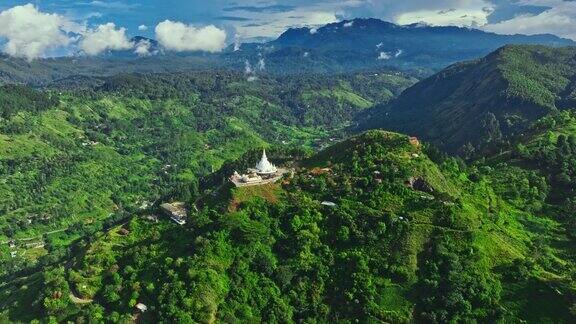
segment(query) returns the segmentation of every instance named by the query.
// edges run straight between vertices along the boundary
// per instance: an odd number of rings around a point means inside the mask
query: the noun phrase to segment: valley
[[[573,41],[551,35],[499,35],[470,28],[394,24],[375,19],[353,19],[320,26],[287,29],[278,39],[261,44],[233,44],[219,52],[166,53],[155,39],[136,38],[154,45],[158,56],[138,57],[128,49],[97,56],[47,58],[29,61],[9,56],[0,59],[0,263],[0,322],[155,323],[327,323],[573,323],[576,316],[576,52]]]
[[[73,241],[110,224],[126,218],[130,214],[174,195],[182,199],[191,199],[200,193],[199,183],[203,177],[220,168],[224,161],[236,159],[248,148],[266,147],[272,143],[287,148],[296,147],[304,154],[329,143],[347,123],[353,113],[372,105],[372,101],[384,101],[414,82],[409,78],[403,79],[393,74],[342,76],[340,80],[314,79],[305,80],[277,79],[262,80],[257,84],[246,81],[240,73],[191,73],[175,75],[129,75],[103,79],[103,86],[82,90],[53,89],[41,92],[24,87],[5,86],[1,93],[6,107],[14,107],[14,111],[5,110],[2,125],[2,183],[0,187],[3,215],[0,219],[3,243],[33,237],[42,239],[45,234],[50,236],[46,243],[52,249],[66,248]],[[356,88],[359,81],[367,79],[377,85],[388,84],[390,96],[375,96]],[[38,96],[38,102],[50,104],[35,106],[33,101],[11,104],[22,98],[32,99]],[[17,270],[25,262],[5,255]],[[321,109],[332,108],[331,118],[326,118]]]

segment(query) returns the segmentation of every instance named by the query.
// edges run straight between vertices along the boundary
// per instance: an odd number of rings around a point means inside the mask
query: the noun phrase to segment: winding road
[[[65,228],[63,229],[55,230],[47,232],[44,233],[38,236],[25,238],[13,239],[6,241],[0,242],[0,246],[1,245],[7,244],[13,241],[20,242],[24,241],[28,241],[36,239],[40,239],[44,237],[44,235],[48,235],[57,233],[62,232],[67,230],[69,228]]]

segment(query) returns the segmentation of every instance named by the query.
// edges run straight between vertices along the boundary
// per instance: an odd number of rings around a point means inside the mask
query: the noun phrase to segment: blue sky
[[[517,32],[536,33],[538,27],[542,27],[542,32],[555,33],[567,37],[571,26],[560,26],[555,30],[552,23],[544,24],[537,16],[547,17],[541,14],[560,8],[564,10],[565,17],[560,20],[568,24],[570,18],[575,19],[576,3],[572,1],[556,0],[353,0],[292,0],[276,1],[254,0],[64,0],[3,0],[0,9],[31,3],[37,6],[41,11],[61,14],[76,20],[85,20],[92,24],[112,22],[127,28],[130,34],[143,34],[153,37],[153,27],[144,32],[138,30],[138,26],[143,25],[152,27],[166,19],[196,24],[215,24],[223,28],[237,30],[246,37],[264,36],[273,37],[290,26],[323,24],[334,20],[358,17],[374,17],[401,23],[421,21],[438,24],[468,25],[480,27],[487,25],[488,29],[493,28],[500,32]],[[537,25],[531,28],[514,25],[515,17],[522,25],[531,22]],[[576,34],[576,27],[572,27],[572,34]],[[522,20],[517,17],[528,17]]]
[[[522,33],[526,34],[549,33],[576,40],[576,1],[570,0],[361,0],[145,0],[1,0],[0,5],[0,28],[4,17],[6,26],[25,25],[26,16],[31,13],[2,15],[3,11],[9,11],[16,6],[31,4],[41,14],[50,15],[54,14],[61,18],[59,24],[74,23],[84,27],[80,37],[91,30],[108,23],[115,24],[100,32],[101,37],[122,36],[114,33],[120,31],[128,36],[140,35],[157,38],[156,26],[166,20],[183,23],[184,25],[163,26],[179,29],[182,37],[196,37],[198,32],[194,28],[213,25],[226,33],[226,42],[230,43],[236,39],[247,41],[259,38],[273,38],[289,27],[312,26],[359,17],[373,17],[401,24],[420,22],[436,25],[451,25],[468,26],[500,33]],[[5,32],[0,31],[0,40],[23,36],[17,31]],[[30,35],[25,35],[25,40],[12,42],[15,47],[34,38]],[[115,46],[119,48],[123,46],[120,39]],[[62,39],[58,46],[67,42]],[[166,30],[168,36],[173,29]],[[69,43],[76,44],[72,38]]]

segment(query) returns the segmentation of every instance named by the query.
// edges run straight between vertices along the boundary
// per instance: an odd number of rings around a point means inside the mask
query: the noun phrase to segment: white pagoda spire
[[[268,159],[266,155],[265,149],[264,148],[261,160],[257,163],[256,168],[258,172],[258,173],[265,174],[270,174],[278,172],[276,166],[271,163]]]

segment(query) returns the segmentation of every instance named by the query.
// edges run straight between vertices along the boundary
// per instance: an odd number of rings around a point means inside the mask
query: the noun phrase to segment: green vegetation
[[[499,147],[508,145],[511,138],[521,135],[537,120],[560,109],[575,108],[576,103],[574,95],[576,71],[573,61],[576,51],[575,47],[557,48],[550,48],[542,46],[517,46],[506,46],[479,60],[456,64],[421,82],[404,92],[399,98],[388,105],[384,105],[374,108],[364,119],[361,128],[380,128],[397,130],[404,133],[417,135],[450,153],[457,153],[467,158],[477,153],[485,154],[484,150],[486,146]]]
[[[0,243],[2,247],[0,259],[9,265],[0,269],[0,275],[6,275],[55,261],[51,257],[69,255],[68,246],[76,240],[99,231],[127,218],[130,214],[147,208],[165,199],[194,199],[203,196],[199,184],[227,161],[236,160],[248,150],[267,146],[273,143],[285,147],[301,147],[311,150],[327,145],[330,136],[336,137],[358,108],[354,106],[342,106],[334,85],[346,85],[346,94],[364,104],[383,100],[381,96],[370,97],[369,82],[357,82],[368,74],[344,75],[334,78],[312,76],[301,78],[263,78],[256,82],[247,82],[244,75],[230,72],[206,72],[198,73],[128,75],[100,78],[97,85],[89,87],[67,84],[66,88],[57,87],[42,92],[28,87],[7,85],[0,88]],[[389,79],[390,91],[399,92],[414,81],[394,75],[382,75],[372,81],[381,86]],[[305,105],[301,98],[309,91],[317,91],[329,95],[325,100]],[[307,116],[328,115],[331,118],[315,121]],[[8,249],[9,242],[13,242],[16,247]]]
[[[405,91],[398,100],[390,99],[414,81],[400,74],[367,73],[333,76],[264,77],[249,83],[244,75],[226,72],[119,75],[107,78],[68,80],[43,91],[17,86],[0,87],[0,270],[0,322],[221,322],[356,322],[429,323],[482,322],[573,323],[576,318],[576,115],[570,108],[574,95],[573,49],[508,46],[477,62],[461,63]],[[236,188],[226,180],[234,170],[243,171],[257,160],[264,147],[274,164],[293,167],[296,171],[274,184]],[[425,130],[425,138],[462,157],[448,156],[432,145],[398,133],[374,130],[346,138],[345,128],[358,116],[393,123],[397,128]],[[191,214],[183,227],[162,215],[159,205],[169,201],[184,201]],[[371,106],[392,100],[388,109],[375,114]],[[147,312],[138,311],[139,303],[147,306]]]
[[[51,96],[44,93],[35,91],[25,86],[11,85],[5,85],[0,87],[0,107],[2,107],[0,118],[9,118],[18,112],[28,111],[27,112],[37,113],[54,107],[59,103],[55,96]]]
[[[561,234],[561,220],[543,215],[544,195],[522,188],[517,193],[520,198],[506,194],[516,183],[494,182],[505,172],[528,178],[528,187],[539,186],[538,179],[512,168],[493,168],[481,163],[468,168],[459,159],[443,158],[434,162],[426,155],[436,156],[432,150],[395,133],[372,131],[337,144],[303,161],[295,175],[276,185],[233,189],[227,186],[197,202],[202,208],[192,214],[186,227],[162,219],[156,223],[136,214],[125,224],[80,240],[74,246],[67,270],[55,265],[48,266],[41,277],[22,278],[2,287],[4,316],[11,321],[51,317],[56,320],[105,320],[114,322],[133,319],[137,302],[145,304],[149,311],[138,315],[145,322],[232,322],[237,321],[282,322],[314,321],[405,322],[495,321],[570,322],[576,290],[571,279],[575,269],[573,256],[569,253],[567,233]],[[520,199],[541,201],[525,209]],[[271,149],[269,156],[281,160],[284,153]],[[36,294],[19,288],[37,285]],[[239,165],[253,156],[255,152],[242,157]],[[23,301],[34,310],[25,313]],[[320,204],[325,201],[332,202],[334,206]]]

